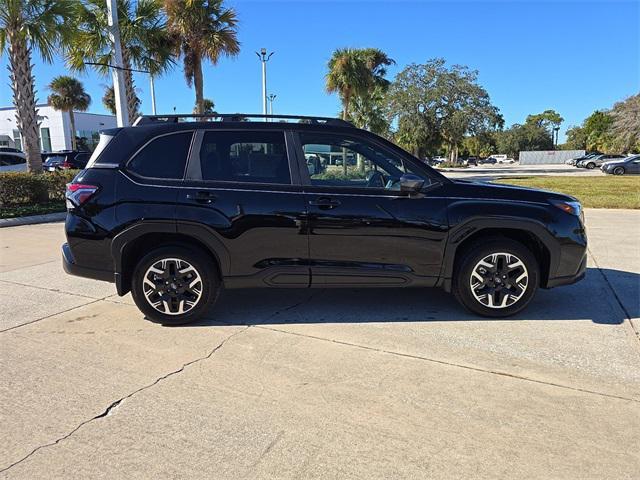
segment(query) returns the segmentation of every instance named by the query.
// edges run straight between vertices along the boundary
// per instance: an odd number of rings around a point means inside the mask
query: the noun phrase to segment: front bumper
[[[569,285],[577,282],[583,279],[586,273],[587,261],[587,256],[586,251],[581,262],[577,271],[574,275],[549,278],[544,288],[552,288],[565,285]]]
[[[113,283],[115,281],[114,276],[114,272],[90,268],[90,267],[81,266],[76,263],[70,248],[66,242],[62,247],[62,254],[63,268],[66,273],[76,276],[94,279]]]

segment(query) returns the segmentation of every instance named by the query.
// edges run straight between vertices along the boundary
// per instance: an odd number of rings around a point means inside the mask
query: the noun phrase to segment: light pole
[[[555,149],[557,149],[559,132],[560,127],[559,126],[555,126],[553,130],[554,130],[555,134],[554,148]],[[552,142],[553,140],[553,135],[552,137]]]
[[[122,67],[123,64],[120,37],[116,0],[107,0],[107,8],[109,33],[114,49],[114,56],[115,68],[112,69],[112,78],[114,89],[117,123],[117,127],[122,127],[127,126],[129,122],[127,105],[126,100],[126,96],[124,90],[124,77]]]
[[[154,115],[158,114],[156,112],[156,101],[155,96],[154,79],[152,74],[148,74],[150,75],[150,90],[151,96],[152,110],[152,114]]]
[[[268,95],[269,105],[269,114],[272,115],[273,115],[273,103],[277,95],[272,93]]]
[[[267,53],[267,48],[262,48],[259,53],[255,52],[262,64],[262,96],[263,114],[266,115],[267,113],[267,105],[266,68],[266,64],[275,52]]]

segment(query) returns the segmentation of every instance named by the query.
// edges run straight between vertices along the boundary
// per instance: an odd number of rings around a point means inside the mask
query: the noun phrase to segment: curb
[[[4,219],[0,219],[0,228],[16,226],[37,224],[54,222],[63,221],[66,219],[66,211],[64,212],[59,212],[47,214],[21,217]]]

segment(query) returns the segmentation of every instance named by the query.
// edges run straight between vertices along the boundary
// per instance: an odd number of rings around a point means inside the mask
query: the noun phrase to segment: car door
[[[277,286],[309,286],[308,252],[308,241],[306,229],[306,207],[295,160],[295,153],[290,152],[290,134],[282,129],[221,129],[199,130],[189,162],[185,183],[179,194],[177,210],[178,230],[202,238],[217,252],[226,287]]]
[[[357,133],[327,133],[303,130],[296,135],[296,144],[309,215],[309,258],[312,276],[312,286],[346,286],[369,285],[391,286],[406,285],[434,285],[440,272],[447,228],[446,201],[437,194],[439,184],[436,176],[430,176],[427,169],[392,147],[376,140],[376,137]],[[410,195],[399,190],[399,178],[406,173],[418,175],[424,179],[425,187],[421,193]],[[308,160],[319,156],[321,167]]]
[[[636,156],[631,159],[631,160],[627,162],[627,166],[624,167],[629,171],[627,172],[631,173],[640,174],[640,156]]]

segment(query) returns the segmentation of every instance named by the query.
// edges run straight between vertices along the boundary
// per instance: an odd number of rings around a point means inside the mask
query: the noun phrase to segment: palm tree
[[[48,102],[54,109],[62,111],[68,112],[70,119],[70,123],[72,143],[72,149],[76,151],[77,145],[76,140],[74,110],[86,111],[91,102],[91,98],[85,91],[82,83],[73,77],[67,76],[58,76],[53,79],[48,88],[53,92],[48,98]]]
[[[120,32],[124,71],[124,84],[127,107],[127,116],[130,124],[137,118],[140,101],[137,95],[131,68],[147,71],[154,76],[161,75],[173,66],[172,51],[160,0],[118,0],[118,20]],[[110,73],[108,65],[114,64],[112,43],[109,33],[106,4],[105,0],[86,0],[77,3],[78,25],[76,35],[77,39],[67,52],[67,61],[70,67],[77,71],[84,71],[86,67],[85,62],[100,63],[96,68],[105,77]]]
[[[172,35],[175,55],[183,57],[184,72],[188,86],[194,85],[196,96],[196,111],[200,114],[204,113],[205,109],[203,90],[202,60],[208,60],[215,66],[222,57],[234,57],[240,52],[240,44],[237,38],[237,17],[234,10],[223,5],[223,0],[165,0],[165,8],[168,18],[167,22],[169,31]]]
[[[29,171],[38,172],[42,170],[42,162],[40,151],[34,80],[31,54],[35,49],[46,63],[51,63],[56,47],[67,45],[74,30],[68,28],[68,21],[73,18],[73,6],[71,0],[0,0],[0,56],[7,49],[9,60],[9,79],[11,84],[18,128],[21,133]]]
[[[214,113],[215,113],[215,104],[211,99],[205,98],[203,100],[204,110],[202,114],[210,115]],[[198,107],[199,106],[195,105],[193,111],[194,114],[198,114]]]
[[[328,69],[326,76],[326,89],[328,93],[338,93],[342,104],[342,119],[347,120],[351,117],[350,112],[354,101],[358,100],[359,106],[366,105],[370,106],[377,93],[382,92],[388,88],[389,82],[385,77],[387,67],[395,62],[379,49],[371,48],[362,49],[342,48],[334,51],[327,65]],[[358,169],[363,169],[362,157],[358,157]],[[343,158],[343,168],[346,175],[347,170],[346,158]]]

